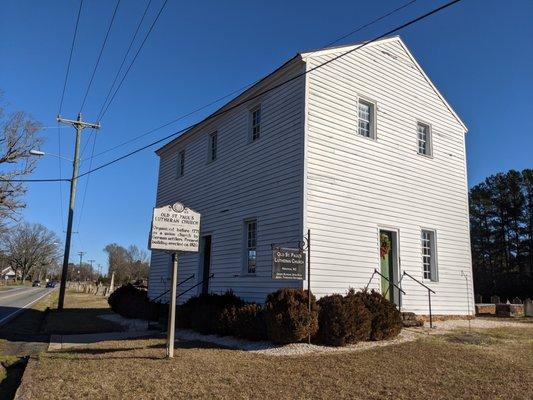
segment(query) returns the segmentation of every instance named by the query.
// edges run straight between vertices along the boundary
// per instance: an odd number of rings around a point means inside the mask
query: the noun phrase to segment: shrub
[[[233,329],[233,335],[246,339],[255,341],[266,340],[267,338],[267,331],[265,319],[265,309],[260,305],[254,303],[248,304],[236,309],[236,314]]]
[[[351,294],[359,299],[363,302],[365,306],[372,314],[372,327],[370,336],[370,340],[381,340],[391,338],[396,336],[400,333],[402,326],[401,314],[394,304],[388,300],[379,293],[373,290],[369,293],[367,290]]]
[[[204,334],[210,334],[214,333],[222,335],[227,335],[232,333],[232,328],[235,317],[235,309],[245,304],[243,300],[236,296],[231,290],[222,295],[210,293],[190,298],[187,302],[178,307],[177,316],[177,322],[179,327],[192,329]]]
[[[159,304],[149,301],[147,294],[147,290],[128,284],[122,286],[114,291],[108,298],[108,303],[113,311],[127,318],[136,318],[156,321],[161,313],[162,308]]]
[[[367,310],[360,298],[354,295],[353,291],[350,291],[348,295],[344,297],[338,294],[323,297],[317,303],[319,307],[318,322],[319,327],[317,335],[317,339],[324,344],[336,346],[342,346],[364,340],[368,340],[371,331],[372,317],[371,313]]]
[[[272,293],[267,296],[266,305],[265,318],[268,336],[272,340],[279,343],[289,343],[303,341],[310,333],[313,337],[318,329],[318,308],[316,304],[315,298],[311,293],[311,315],[309,315],[308,308],[308,292],[304,290],[284,288]]]

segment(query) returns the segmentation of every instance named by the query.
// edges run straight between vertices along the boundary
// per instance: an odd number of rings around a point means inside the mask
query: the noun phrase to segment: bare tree
[[[12,182],[16,179],[27,175],[34,171],[36,164],[36,158],[28,153],[32,149],[38,149],[42,143],[42,139],[37,134],[41,125],[24,112],[20,111],[9,113],[6,112],[5,107],[0,104],[0,233],[2,230],[2,225],[5,229],[6,220],[16,220],[16,211],[21,208],[26,207],[21,198],[26,191],[25,185],[21,182]],[[3,95],[0,91],[0,100]]]
[[[59,256],[60,241],[56,234],[40,224],[21,223],[13,228],[7,233],[2,235],[1,245],[8,264],[21,276],[24,282],[31,273],[42,270],[44,266],[48,266],[58,262]]]
[[[141,279],[147,279],[149,270],[149,259],[147,253],[134,245],[128,247],[127,249],[115,243],[113,243],[106,246],[103,250],[108,253],[109,274],[115,272],[115,280],[120,283],[125,283]]]

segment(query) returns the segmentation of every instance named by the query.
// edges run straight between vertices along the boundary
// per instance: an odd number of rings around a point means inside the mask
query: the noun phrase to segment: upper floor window
[[[249,273],[256,273],[257,251],[257,220],[255,219],[245,221],[245,239],[246,243],[245,254],[245,259],[247,271]]]
[[[374,139],[375,137],[375,105],[371,102],[364,100],[360,99],[358,103],[358,133],[363,136]]]
[[[261,132],[261,108],[262,107],[258,106],[252,110],[251,113],[251,140],[254,141],[260,138]]]
[[[434,281],[438,281],[437,274],[436,251],[435,236],[435,232],[430,230],[422,230],[421,233],[422,262],[423,266],[423,278],[429,280]]]
[[[177,176],[180,177],[184,175],[185,159],[185,150],[183,150],[178,153],[177,170]]]
[[[419,122],[417,124],[418,146],[418,153],[424,155],[428,155],[428,156],[432,155],[431,146],[432,145],[431,140],[431,130],[429,125]]]
[[[214,132],[209,135],[208,157],[209,161],[213,161],[216,160],[217,156],[218,136],[217,132]]]

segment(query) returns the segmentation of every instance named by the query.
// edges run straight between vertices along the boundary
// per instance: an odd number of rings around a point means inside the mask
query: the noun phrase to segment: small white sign
[[[157,207],[153,209],[153,215],[149,246],[150,250],[161,250],[181,252],[198,252],[200,231],[200,214],[186,207],[180,203],[174,203],[174,204],[161,207]]]

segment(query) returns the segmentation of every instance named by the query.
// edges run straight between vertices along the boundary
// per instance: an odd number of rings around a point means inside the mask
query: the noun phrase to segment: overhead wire
[[[259,82],[259,80],[247,84],[242,87],[231,92],[208,103],[159,126],[151,129],[141,134],[102,151],[93,156],[95,158],[129,144],[134,142],[148,135],[175,123],[212,106],[227,98],[242,92],[252,86]],[[324,47],[328,47],[376,23],[416,2],[418,0],[411,0],[406,3],[367,23],[338,38],[335,40],[324,45]]]
[[[235,109],[268,93],[273,91],[310,73],[367,46],[372,43],[387,37],[397,32],[445,9],[463,0],[453,0],[405,23],[398,26],[363,43],[305,71],[298,74],[265,90],[235,104],[229,107],[223,109],[210,115],[201,121],[190,125],[173,133],[134,150],[88,171],[79,175],[81,177],[93,172],[100,170],[116,163],[166,140],[170,139],[186,131],[194,128],[201,124],[220,116],[226,114]]]
[[[77,14],[73,36],[71,43],[70,49],[64,81],[59,105],[58,114],[59,116],[61,114],[66,91],[69,76],[70,72],[73,54],[78,31],[79,24],[83,5],[83,0],[80,0],[80,2]],[[62,179],[62,164],[61,153],[62,151],[60,125],[58,121],[57,124],[58,156],[59,154],[58,160],[59,178]],[[62,230],[64,230],[63,202],[63,195],[62,186],[63,185],[59,184],[59,193],[60,203],[59,201],[60,211],[59,211]]]

